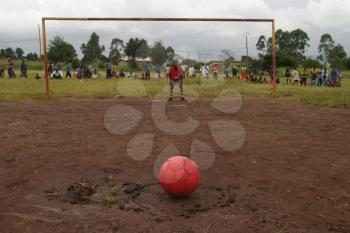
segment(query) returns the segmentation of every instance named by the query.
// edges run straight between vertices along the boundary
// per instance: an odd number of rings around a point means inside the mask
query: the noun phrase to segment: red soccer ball
[[[200,179],[200,172],[198,167],[195,162],[191,160],[186,157],[178,156],[171,158],[162,165],[159,176],[161,186],[166,193],[173,197],[186,197],[193,193],[199,185]]]

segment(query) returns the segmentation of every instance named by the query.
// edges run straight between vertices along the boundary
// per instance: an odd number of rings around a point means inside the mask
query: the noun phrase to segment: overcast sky
[[[335,41],[344,45],[346,51],[350,54],[350,0],[245,0],[241,1],[225,0],[101,0],[62,0],[58,1],[46,0],[13,0],[1,2],[0,11],[0,48],[13,47],[22,47],[26,52],[39,51],[38,34],[37,26],[41,21],[41,16],[70,16],[83,17],[87,16],[102,17],[205,17],[250,18],[276,18],[276,27],[285,30],[290,30],[301,28],[309,34],[311,40],[307,55],[312,56],[317,55],[317,47],[322,33],[331,33]],[[239,23],[177,23],[111,22],[48,22],[48,39],[52,39],[56,35],[60,35],[75,46],[79,53],[81,43],[86,42],[93,31],[97,32],[101,38],[101,43],[109,47],[111,39],[116,37],[126,40],[132,37],[141,37],[147,39],[151,44],[157,40],[161,40],[167,45],[173,46],[183,57],[189,54],[190,58],[203,59],[217,59],[221,49],[232,49],[236,57],[244,55],[245,40],[243,33],[249,32],[249,51],[251,55],[256,54],[255,45],[260,34],[271,36],[271,24]]]

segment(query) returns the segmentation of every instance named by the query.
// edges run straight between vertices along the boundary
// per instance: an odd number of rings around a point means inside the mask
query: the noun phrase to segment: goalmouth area
[[[48,69],[48,56],[47,45],[46,22],[49,21],[124,21],[163,22],[222,22],[231,23],[235,22],[248,23],[271,23],[272,27],[272,62],[271,62],[273,69],[273,83],[272,96],[275,97],[277,96],[277,83],[276,85],[277,74],[276,46],[275,27],[275,19],[252,19],[218,18],[142,18],[126,18],[104,17],[43,17],[42,20],[43,46],[44,51],[45,73],[45,78],[46,94],[49,99],[51,96]]]

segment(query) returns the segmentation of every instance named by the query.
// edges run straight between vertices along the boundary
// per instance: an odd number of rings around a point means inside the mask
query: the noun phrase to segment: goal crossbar
[[[277,71],[276,48],[275,25],[275,19],[260,19],[226,18],[155,18],[141,17],[137,18],[131,17],[122,18],[118,17],[42,17],[42,25],[44,57],[45,80],[46,92],[47,97],[50,98],[51,94],[49,82],[48,65],[47,37],[46,30],[46,21],[138,21],[161,22],[235,22],[258,23],[272,23],[272,50],[273,84],[272,95],[273,97],[277,96]]]

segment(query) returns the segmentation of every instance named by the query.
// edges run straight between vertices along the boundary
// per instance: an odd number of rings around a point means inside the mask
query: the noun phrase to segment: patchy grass
[[[53,99],[69,97],[76,98],[104,98],[125,97],[140,98],[138,97],[149,98],[153,98],[160,94],[165,97],[168,93],[168,81],[164,80],[160,81],[155,80],[149,81],[119,80],[106,80],[102,78],[98,80],[78,80],[74,79],[68,80],[54,80],[50,81],[50,85]],[[280,97],[290,97],[301,102],[320,106],[335,107],[350,107],[350,79],[344,78],[341,88],[306,87],[279,85],[278,92]],[[271,85],[261,85],[248,83],[239,81],[209,80],[187,80],[185,83],[185,91],[187,96],[196,96],[197,94],[201,97],[213,98],[219,95],[225,90],[230,90],[230,94],[234,95],[238,93],[243,96],[260,97],[266,97],[271,95],[272,88]],[[34,80],[35,71],[32,71],[29,78],[25,80],[18,78],[14,80],[4,79],[0,80],[0,101],[42,100],[46,100],[45,85],[43,80]],[[178,93],[178,88],[175,93]]]

